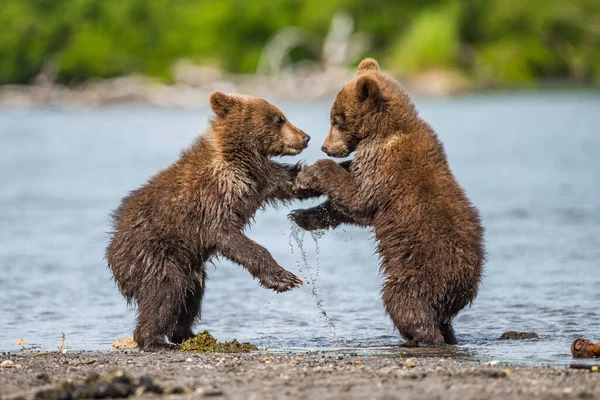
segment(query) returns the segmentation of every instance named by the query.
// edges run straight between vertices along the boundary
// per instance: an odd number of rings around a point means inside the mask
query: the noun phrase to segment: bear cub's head
[[[216,117],[214,123],[226,137],[220,138],[224,142],[255,151],[267,157],[271,157],[287,155],[297,155],[307,147],[310,137],[297,127],[291,124],[280,109],[263,99],[242,95],[231,95],[220,92],[215,92],[210,95],[210,105]]]
[[[402,131],[404,125],[417,116],[417,112],[408,94],[400,84],[392,77],[380,71],[378,63],[373,59],[367,58],[360,63],[356,77],[345,85],[336,97],[330,113],[331,125],[328,135],[322,147],[324,152],[333,157],[345,157],[355,151],[360,142],[366,139],[378,137],[395,132]]]

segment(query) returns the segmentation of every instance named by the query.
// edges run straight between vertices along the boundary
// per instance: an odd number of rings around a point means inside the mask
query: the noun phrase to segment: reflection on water
[[[316,242],[306,235],[302,244],[307,262],[306,266],[299,251],[290,251],[287,205],[259,213],[248,235],[268,248],[281,265],[298,274],[300,267],[310,270],[315,282],[288,293],[276,295],[259,287],[246,271],[222,259],[208,266],[209,277],[202,321],[197,328],[210,330],[217,338],[248,340],[275,350],[326,349],[439,356],[438,350],[470,358],[557,364],[570,364],[570,342],[578,336],[600,341],[600,322],[600,176],[599,97],[580,93],[544,95],[472,96],[455,99],[416,99],[422,114],[434,125],[444,142],[453,171],[483,215],[489,259],[480,293],[473,306],[457,316],[455,327],[461,346],[447,349],[398,349],[399,338],[383,310],[379,292],[381,281],[373,236],[368,230],[347,226],[328,232]],[[14,342],[21,337],[44,350],[57,348],[62,330],[66,333],[66,348],[73,350],[109,350],[113,339],[131,334],[135,316],[115,288],[103,258],[108,236],[108,214],[125,194],[172,161],[206,126],[208,112],[122,107],[110,109],[77,111],[0,111],[0,321],[0,350],[19,350]],[[325,156],[318,150],[328,128],[329,102],[314,104],[280,104],[291,120],[313,137],[310,148],[299,157],[311,162]],[[501,333],[508,330],[535,331],[541,338],[527,341],[497,341]],[[293,207],[314,205],[312,201],[292,204]]]

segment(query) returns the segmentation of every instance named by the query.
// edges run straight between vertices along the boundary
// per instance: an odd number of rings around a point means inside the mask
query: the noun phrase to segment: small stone
[[[196,388],[195,393],[201,396],[208,397],[213,397],[222,396],[224,393],[220,390],[216,388]]]
[[[186,392],[184,388],[180,386],[175,386],[169,390],[167,394],[185,394],[185,392]]]
[[[96,392],[97,399],[98,398],[105,398],[110,397],[114,398],[119,397],[120,393],[120,392],[114,385],[107,383],[101,383],[98,388]]]
[[[50,378],[48,374],[44,372],[37,374],[36,378],[46,383],[50,382]]]
[[[596,372],[600,370],[600,367],[595,365],[591,367],[591,371]]]
[[[498,360],[494,360],[490,361],[484,364],[487,366],[494,366],[499,364],[501,362]]]
[[[192,358],[188,358],[184,361],[189,362],[193,362],[193,359]]]
[[[14,362],[10,360],[5,360],[0,363],[0,368],[15,368]]]
[[[15,344],[21,346],[21,345],[25,345],[28,343],[23,339],[20,339],[16,340]]]
[[[147,392],[158,393],[158,394],[162,393],[162,390],[160,386],[156,385],[150,377],[146,376],[141,376],[139,379],[139,386],[144,388],[144,391]]]
[[[408,368],[414,368],[416,365],[415,361],[412,359],[407,359],[405,362],[405,366]]]

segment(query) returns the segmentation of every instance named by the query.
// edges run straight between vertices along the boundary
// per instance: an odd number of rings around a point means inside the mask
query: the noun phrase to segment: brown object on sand
[[[577,339],[572,342],[571,348],[571,352],[574,358],[600,358],[600,342],[595,344],[589,340],[581,339]]]
[[[137,344],[134,340],[133,337],[127,337],[125,338],[120,338],[116,339],[113,343],[113,348],[118,349],[116,350],[125,349],[133,349],[137,348]]]

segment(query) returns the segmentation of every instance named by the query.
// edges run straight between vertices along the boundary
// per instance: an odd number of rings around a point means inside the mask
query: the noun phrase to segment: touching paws
[[[319,188],[316,187],[317,179],[317,172],[313,165],[302,169],[296,178],[293,184],[292,189],[297,192],[309,190],[314,190]]]
[[[263,277],[259,278],[260,284],[263,288],[272,289],[279,293],[291,290],[294,288],[299,287],[303,284],[303,281],[290,272],[282,268],[279,269],[264,275]]]
[[[338,164],[331,160],[327,159],[323,159],[310,166],[304,167],[298,174],[294,182],[293,188],[295,191],[302,190],[322,190],[321,183],[326,180],[329,173],[332,169],[339,168]]]

